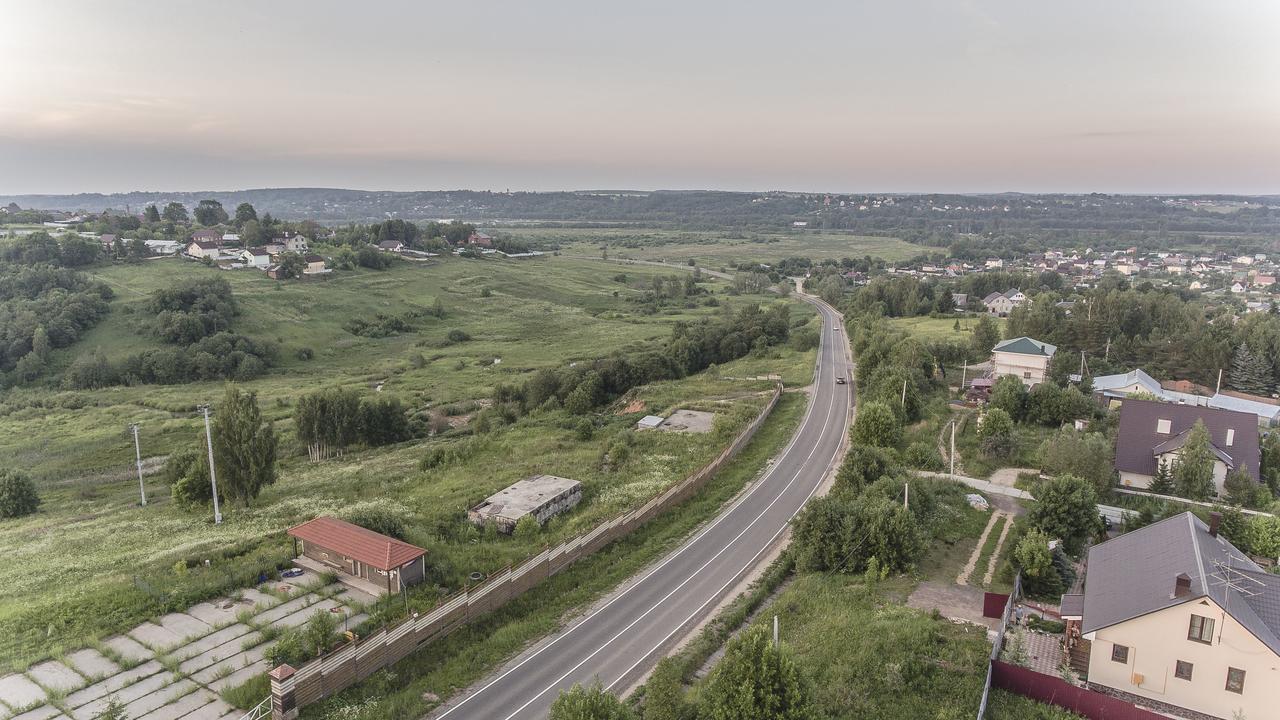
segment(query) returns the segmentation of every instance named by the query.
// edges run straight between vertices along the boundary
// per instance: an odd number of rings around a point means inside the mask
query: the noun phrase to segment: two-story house
[[[1025,336],[1003,341],[995,346],[992,351],[992,377],[997,378],[1009,375],[1017,377],[1026,385],[1030,387],[1042,382],[1047,378],[1050,364],[1057,347]]]
[[[1204,720],[1276,717],[1280,710],[1280,575],[1268,574],[1218,533],[1219,516],[1215,514],[1208,525],[1187,511],[1090,548],[1079,630],[1089,652],[1087,683],[1090,689],[1176,716]],[[1079,596],[1064,596],[1064,606],[1079,606]]]
[[[1222,495],[1226,476],[1232,469],[1243,468],[1255,481],[1259,481],[1260,454],[1257,415],[1212,407],[1127,398],[1121,406],[1114,465],[1124,486],[1143,488],[1149,487],[1161,463],[1172,467],[1197,420],[1203,423],[1210,436],[1210,449],[1214,456],[1214,481],[1217,494]]]

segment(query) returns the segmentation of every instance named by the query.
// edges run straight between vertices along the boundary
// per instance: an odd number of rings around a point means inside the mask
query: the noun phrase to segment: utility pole
[[[955,476],[955,440],[956,422],[953,418],[951,422],[950,453],[950,472],[951,478],[954,482]]]
[[[1217,384],[1215,390],[1215,394],[1218,394],[1220,392],[1221,382],[1223,371],[1220,367],[1218,375]]]
[[[901,402],[902,407],[905,407],[905,398],[907,387],[907,380],[904,380],[903,385],[902,391]]]
[[[776,649],[778,647],[779,637],[779,622],[778,615],[775,614],[773,618],[773,644]]]
[[[904,508],[909,508],[909,481],[904,482]]]
[[[141,501],[141,506],[145,507],[147,503],[145,492],[140,454],[139,433],[139,425],[136,423],[132,423],[128,426],[132,433],[135,444],[136,467],[138,476]]]
[[[211,480],[215,524],[221,524],[222,520],[220,509],[216,478],[214,458],[211,437],[211,433],[209,415],[209,404],[199,406],[203,412],[206,435],[209,468]]]

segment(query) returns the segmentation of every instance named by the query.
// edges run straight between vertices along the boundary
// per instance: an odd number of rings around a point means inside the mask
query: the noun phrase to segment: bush
[[[589,441],[593,436],[595,428],[591,420],[582,417],[575,426],[575,436],[578,441]]]
[[[15,518],[35,513],[41,503],[33,480],[27,474],[14,470],[0,470],[0,518]]]
[[[1015,443],[1013,422],[1009,414],[1004,410],[998,407],[989,407],[980,419],[977,433],[983,453],[991,457],[1006,458],[1013,452]]]
[[[837,488],[857,493],[867,486],[893,471],[894,465],[887,452],[879,448],[863,445],[853,445],[849,450],[837,473],[835,484]]]
[[[1083,434],[1067,429],[1044,441],[1038,451],[1040,466],[1044,473],[1050,476],[1068,474],[1082,477],[1091,482],[1099,493],[1107,492],[1114,483],[1115,474],[1113,461],[1114,449],[1105,436],[1099,433]]]
[[[864,402],[858,410],[852,431],[852,439],[856,443],[880,447],[894,447],[901,438],[901,426],[897,416],[889,406],[881,402]]]
[[[308,347],[301,347],[296,352],[296,356],[299,360],[308,361],[314,358],[314,351]]]
[[[513,531],[513,535],[518,538],[527,538],[537,535],[541,530],[541,526],[537,519],[531,514],[527,514],[517,521]]]
[[[807,720],[814,716],[810,687],[791,658],[771,642],[765,629],[756,627],[728,643],[724,657],[713,672],[699,698],[699,716],[709,718],[731,720],[753,718],[768,718],[772,720]]]
[[[606,691],[597,682],[589,687],[575,685],[570,689],[561,693],[553,703],[549,711],[549,720],[635,720],[635,713],[616,696]]]
[[[471,335],[460,329],[453,329],[449,331],[447,336],[449,341],[456,343],[465,342],[471,339]]]
[[[842,492],[813,500],[795,521],[793,543],[798,567],[808,570],[859,573],[865,570],[872,558],[887,571],[896,572],[908,569],[921,557],[926,546],[926,538],[914,514],[900,504],[873,493],[854,496]]]
[[[404,518],[398,514],[386,508],[362,507],[344,513],[344,519],[351,523],[375,532],[404,541],[406,530]]]
[[[925,441],[918,441],[911,444],[903,454],[903,462],[907,465],[914,468],[933,471],[941,471],[944,466],[943,459],[934,445]]]
[[[1096,507],[1097,497],[1092,484],[1081,478],[1070,475],[1064,475],[1041,483],[1034,492],[1036,502],[1028,516],[1032,526],[1041,530],[1051,537],[1061,539],[1066,550],[1073,554],[1078,553],[1085,542],[1101,530],[1101,521]]]

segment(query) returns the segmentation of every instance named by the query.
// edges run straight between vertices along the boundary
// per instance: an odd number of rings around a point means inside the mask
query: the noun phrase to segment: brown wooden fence
[[[479,585],[461,590],[443,601],[427,614],[414,616],[295,669],[283,665],[270,673],[273,717],[279,719],[295,717],[299,708],[318,701],[357,682],[405,657],[424,644],[449,633],[460,626],[497,608],[583,557],[624,536],[656,516],[688,499],[749,443],[778,402],[783,389],[779,382],[762,412],[736,437],[731,445],[704,467],[639,507],[602,523],[591,530],[491,576]]]

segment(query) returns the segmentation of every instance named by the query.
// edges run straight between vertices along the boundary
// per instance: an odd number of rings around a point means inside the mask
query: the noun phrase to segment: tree
[[[301,276],[306,267],[306,263],[302,255],[294,252],[287,252],[282,254],[279,264],[280,278],[297,278]]]
[[[977,432],[982,452],[990,457],[1005,458],[1011,454],[1015,446],[1014,427],[1012,419],[1006,411],[998,407],[989,407],[980,418]]]
[[[1272,431],[1263,438],[1261,445],[1260,473],[1263,480],[1274,495],[1280,496],[1280,432]]]
[[[1080,433],[1067,429],[1042,442],[1038,452],[1041,470],[1048,475],[1073,474],[1089,480],[1100,494],[1108,492],[1114,482],[1115,474],[1113,460],[1114,450],[1106,436],[1100,433]]]
[[[893,463],[884,451],[876,447],[865,445],[853,445],[848,451],[837,473],[835,483],[837,488],[857,493],[867,486],[893,471]]]
[[[1228,378],[1229,383],[1237,390],[1257,395],[1269,395],[1274,385],[1271,364],[1265,356],[1252,351],[1248,342],[1244,342],[1238,348],[1233,356]]]
[[[995,320],[988,315],[983,314],[974,326],[971,346],[973,357],[980,359],[987,358],[991,355],[993,347],[1001,340],[1000,330]]]
[[[228,218],[228,214],[219,201],[212,199],[206,199],[200,201],[194,211],[194,216],[197,222],[205,227],[216,225],[227,222]]]
[[[1210,436],[1202,420],[1198,420],[1190,431],[1173,464],[1172,473],[1176,492],[1181,497],[1197,500],[1207,499],[1215,493],[1214,472],[1216,457],[1212,452]]]
[[[1079,553],[1085,541],[1096,535],[1100,528],[1100,519],[1097,508],[1097,498],[1092,484],[1081,478],[1070,475],[1064,475],[1041,483],[1035,490],[1036,504],[1028,516],[1032,526],[1041,530],[1050,536],[1061,539],[1066,550],[1074,555]]]
[[[175,223],[188,223],[190,219],[188,212],[184,205],[178,202],[170,202],[165,207],[162,214],[164,220]]]
[[[336,454],[340,454],[359,439],[362,419],[360,397],[353,389],[327,389],[303,396],[299,399],[294,415],[298,438],[307,448],[310,459],[317,462]]]
[[[7,518],[15,518],[35,513],[41,503],[34,481],[26,474],[20,471],[0,469],[0,519]]]
[[[1169,495],[1175,491],[1175,485],[1170,467],[1171,463],[1166,461],[1158,461],[1156,473],[1147,489],[1153,493]]]
[[[659,661],[644,686],[644,698],[642,714],[643,720],[685,720],[691,716],[691,708],[686,700],[680,666],[674,658],[666,657]]]
[[[853,442],[879,447],[895,447],[901,438],[901,427],[898,417],[889,406],[882,402],[871,401],[863,404],[858,410],[851,434]]]
[[[246,506],[256,497],[264,486],[274,483],[276,476],[277,437],[271,424],[263,419],[256,400],[256,393],[242,392],[234,385],[230,385],[217,409],[212,428],[215,461],[220,491],[230,500],[237,500]]]
[[[635,715],[630,708],[614,695],[606,691],[597,682],[587,687],[575,684],[570,690],[561,693],[553,703],[549,712],[549,720],[635,720]]]
[[[1233,505],[1252,508],[1271,500],[1271,492],[1256,482],[1249,473],[1246,466],[1242,465],[1227,473],[1224,482],[1224,491],[1227,502]]]
[[[144,218],[147,223],[156,223],[160,222],[161,218],[160,212],[154,204],[146,206],[144,213]]]
[[[1018,422],[1026,419],[1028,396],[1027,388],[1020,379],[1014,376],[1006,375],[997,379],[992,388],[988,405],[1005,411],[1013,421]]]
[[[1033,581],[1047,579],[1051,573],[1056,574],[1053,565],[1053,554],[1049,547],[1050,537],[1041,530],[1033,528],[1023,535],[1013,550],[1013,560],[1015,564],[1021,571],[1024,578]]]
[[[791,658],[778,647],[772,644],[765,629],[757,627],[730,641],[724,657],[713,673],[700,698],[699,718],[706,720],[808,720],[815,716],[807,684]]]
[[[1245,544],[1250,554],[1273,559],[1280,558],[1280,518],[1269,516],[1260,515],[1251,517],[1246,524],[1244,532]]]
[[[247,221],[257,221],[258,217],[256,210],[253,205],[247,202],[243,202],[236,207],[235,214],[234,223],[237,228],[242,228]]]
[[[793,546],[798,566],[804,570],[858,573],[866,569],[871,562],[892,572],[907,570],[922,556],[925,546],[925,536],[914,514],[895,499],[890,499],[877,492],[867,492],[857,495],[842,491],[812,501],[795,520]],[[901,484],[893,481],[899,489]]]

